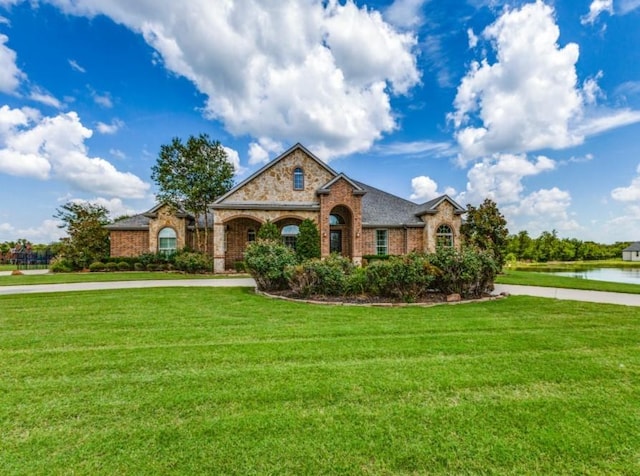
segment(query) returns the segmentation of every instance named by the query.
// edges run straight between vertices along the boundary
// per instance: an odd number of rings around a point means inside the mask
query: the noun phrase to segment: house
[[[258,229],[268,220],[275,223],[280,229],[284,243],[294,248],[299,225],[302,220],[309,218],[315,221],[320,232],[322,257],[337,252],[359,264],[366,255],[399,255],[414,251],[432,252],[439,246],[459,246],[462,215],[466,211],[446,194],[419,205],[360,182],[334,170],[301,145],[297,144],[263,167],[217,200],[211,205],[207,222],[210,226],[208,249],[213,256],[215,273],[235,268],[235,263],[242,260],[246,244],[255,240]],[[109,225],[112,256],[136,256],[146,252],[170,252],[188,246],[195,248],[194,232],[196,224],[193,217],[186,213],[173,213],[168,206],[159,205],[146,212]],[[203,220],[196,226],[204,227]]]
[[[622,257],[623,261],[640,261],[640,242],[636,242],[625,248],[622,252]]]

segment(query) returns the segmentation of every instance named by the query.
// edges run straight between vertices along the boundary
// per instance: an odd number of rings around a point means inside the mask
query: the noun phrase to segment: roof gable
[[[325,184],[317,190],[317,194],[326,194],[330,193],[330,190],[338,181],[343,180],[353,189],[354,194],[358,195],[358,194],[362,195],[366,193],[363,187],[348,177],[344,173],[340,173]]]
[[[416,214],[419,216],[426,214],[433,214],[437,213],[437,209],[442,203],[447,202],[454,208],[454,213],[458,214],[462,214],[466,212],[466,210],[450,197],[446,194],[436,198],[419,205],[419,210]]]
[[[298,143],[264,166],[214,202],[214,206],[235,203],[261,202],[280,203],[302,203],[314,201],[316,190],[338,175],[335,171],[303,146]],[[293,190],[292,173],[296,167],[302,168],[304,175],[304,190]]]

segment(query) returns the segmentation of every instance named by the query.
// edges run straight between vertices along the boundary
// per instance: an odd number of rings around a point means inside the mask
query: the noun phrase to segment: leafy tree
[[[281,237],[280,233],[277,226],[268,219],[264,224],[262,224],[257,233],[257,239],[276,241],[280,241]]]
[[[86,268],[94,261],[104,260],[109,254],[109,232],[104,227],[109,221],[107,209],[101,205],[89,203],[68,202],[57,210],[54,216],[63,222],[59,227],[67,230],[68,238],[63,241],[60,252],[62,256],[76,268]]]
[[[204,225],[204,242],[200,238],[200,226],[195,226],[197,246],[206,253],[208,245],[209,222],[208,205],[230,190],[233,186],[234,170],[233,166],[229,161],[225,150],[218,141],[211,141],[207,134],[201,134],[197,137],[190,136],[185,144],[178,138],[173,138],[169,145],[162,145],[156,165],[152,167],[152,178],[156,183],[159,189],[157,197],[160,202],[166,203],[177,210],[182,210],[193,214],[196,219],[196,224],[200,223],[200,217]]]
[[[504,217],[500,212],[495,202],[487,198],[478,208],[468,205],[466,220],[461,227],[461,231],[466,243],[470,246],[480,250],[485,250],[491,253],[500,269],[504,266],[508,233],[506,226],[506,221]]]
[[[304,219],[299,226],[299,232],[296,243],[296,254],[299,260],[302,261],[314,258],[319,258],[321,254],[320,247],[320,235],[315,222],[310,219]]]

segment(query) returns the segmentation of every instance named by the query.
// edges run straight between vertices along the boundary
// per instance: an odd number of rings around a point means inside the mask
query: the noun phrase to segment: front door
[[[342,230],[330,230],[330,252],[335,253],[342,254]]]

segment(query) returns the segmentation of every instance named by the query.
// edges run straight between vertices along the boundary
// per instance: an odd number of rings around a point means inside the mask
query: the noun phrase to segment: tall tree
[[[461,227],[461,232],[467,244],[482,250],[486,250],[492,252],[496,261],[500,268],[504,266],[508,233],[506,226],[506,221],[504,217],[500,212],[495,202],[487,198],[478,208],[468,205],[466,220]]]
[[[109,256],[109,232],[103,227],[110,222],[107,209],[101,205],[90,203],[69,202],[57,209],[54,216],[63,222],[59,227],[66,230],[68,237],[62,244],[61,254],[77,268],[87,268],[92,262],[102,260]]]
[[[226,151],[218,141],[211,141],[207,134],[201,134],[196,137],[190,136],[184,144],[180,138],[173,138],[170,144],[161,146],[156,165],[152,167],[152,178],[158,186],[159,191],[157,197],[160,202],[165,203],[177,210],[181,210],[193,214],[196,221],[196,237],[197,247],[206,253],[208,248],[209,222],[208,206],[213,202],[232,188],[234,179],[234,166],[229,162]],[[200,218],[204,225],[204,239],[200,240]]]

